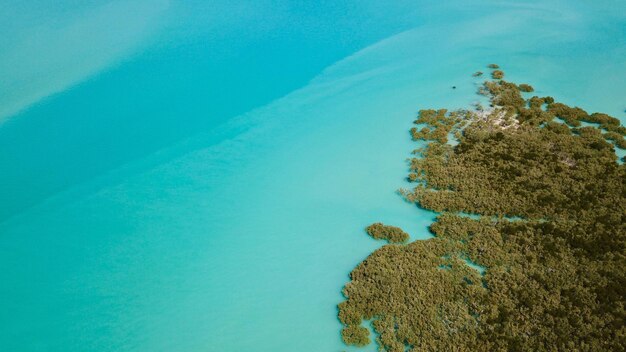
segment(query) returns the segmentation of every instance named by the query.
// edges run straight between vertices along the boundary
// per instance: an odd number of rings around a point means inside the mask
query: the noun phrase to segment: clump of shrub
[[[517,112],[523,109],[527,104],[526,100],[522,96],[517,86],[512,83],[504,81],[495,81],[491,82],[486,82],[484,86],[491,98],[492,105],[497,106]]]
[[[435,110],[429,109],[427,110],[420,110],[418,118],[413,122],[418,125],[425,124],[428,126],[419,129],[415,127],[411,128],[410,132],[414,140],[436,140],[442,143],[447,143],[448,139],[448,135],[453,129],[453,128],[458,121],[458,114],[455,112],[448,113],[446,109]]]
[[[502,79],[504,76],[504,72],[500,70],[494,70],[491,75],[493,79]]]
[[[488,68],[493,69],[497,69],[501,67],[497,64],[492,64],[494,63],[490,64],[489,63]]]
[[[404,243],[409,239],[409,235],[400,228],[393,226],[385,225],[381,223],[374,223],[366,228],[366,232],[375,239],[380,240],[386,240],[391,243]]]
[[[531,85],[525,84],[520,84],[519,86],[518,84],[518,89],[522,92],[533,92],[534,90],[534,89]]]
[[[479,77],[483,75],[483,72],[479,71],[478,71],[473,74],[471,75],[474,77]]]
[[[343,328],[341,332],[342,338],[345,343],[350,345],[361,346],[367,346],[370,342],[369,336],[370,332],[366,328],[359,325],[348,325]]]
[[[593,123],[597,123],[601,125],[605,128],[607,128],[604,126],[620,126],[620,120],[607,114],[601,113],[594,113],[587,117],[587,121]]]
[[[573,127],[577,127],[581,125],[581,121],[589,120],[589,114],[584,110],[578,107],[571,107],[561,103],[553,103],[549,105],[547,110],[553,114],[557,117],[562,119],[569,125]]]
[[[608,132],[604,134],[605,139],[608,141],[613,141],[618,148],[622,149],[626,149],[626,139],[621,134],[614,132]]]

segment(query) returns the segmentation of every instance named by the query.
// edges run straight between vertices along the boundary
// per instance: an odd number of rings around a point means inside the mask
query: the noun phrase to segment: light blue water
[[[91,27],[77,35],[92,51],[63,46],[69,57],[57,52],[24,63],[0,88],[6,104],[22,101],[18,114],[5,113],[0,136],[0,351],[350,351],[340,343],[336,307],[349,271],[379,244],[364,234],[362,228],[377,220],[404,227],[415,238],[427,238],[426,228],[434,215],[402,202],[393,191],[404,185],[405,162],[413,146],[407,132],[418,108],[466,106],[476,99],[471,73],[494,61],[502,65],[511,80],[522,80],[567,103],[575,102],[588,110],[608,112],[624,120],[626,100],[626,6],[616,1],[591,5],[581,1],[496,4],[485,2],[461,2],[431,5],[408,2],[381,5],[359,2],[312,2],[306,6],[284,1],[224,2],[132,2],[133,12],[122,1],[105,6],[94,2],[65,5],[33,4],[12,17],[6,12],[23,4],[1,5],[4,26],[17,34],[1,42],[0,61],[10,59],[12,50],[27,52],[60,34]],[[93,35],[108,18],[118,19],[119,34]],[[26,28],[42,20],[51,35],[34,38]],[[135,17],[145,18],[145,23],[128,33],[123,30]],[[75,56],[98,59],[94,64],[76,67]],[[50,81],[29,73],[37,67],[51,74]],[[8,66],[0,63],[0,73],[8,75]]]

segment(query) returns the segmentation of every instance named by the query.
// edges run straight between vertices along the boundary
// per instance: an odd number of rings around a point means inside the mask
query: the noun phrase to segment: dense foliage
[[[534,90],[535,89],[531,86],[527,84],[520,84],[519,86],[518,84],[518,89],[522,92],[528,93],[529,92],[533,92]]]
[[[522,97],[522,91],[533,91],[525,86],[499,80],[485,83],[481,92],[488,95],[492,106],[488,111],[422,110],[411,133],[413,139],[429,141],[411,161],[409,178],[417,186],[402,192],[408,201],[441,213],[430,228],[435,238],[403,244],[388,244],[377,250],[354,269],[343,292],[347,300],[339,304],[339,318],[344,327],[342,334],[345,343],[363,346],[371,341],[363,321],[371,321],[381,351],[626,351],[626,166],[618,162],[614,147],[626,148],[626,130],[614,117],[599,113],[589,114],[582,109],[555,102],[551,97]],[[470,261],[485,268],[484,275],[468,265]],[[448,140],[453,133],[459,141],[454,147]],[[581,128],[581,122],[596,124]]]
[[[381,223],[374,223],[366,228],[366,232],[375,239],[379,239],[386,240],[391,243],[401,243],[405,242],[409,239],[409,235],[400,228],[393,226],[385,225]]]

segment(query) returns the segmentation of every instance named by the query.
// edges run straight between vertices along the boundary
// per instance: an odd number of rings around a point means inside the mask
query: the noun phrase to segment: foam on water
[[[405,228],[415,240],[429,237],[426,227],[435,215],[402,201],[394,191],[405,184],[406,162],[414,146],[407,132],[419,108],[466,107],[475,99],[475,80],[470,75],[492,61],[501,64],[511,80],[523,80],[556,99],[623,117],[626,68],[620,63],[626,47],[614,38],[623,33],[623,18],[610,18],[600,11],[570,2],[551,7],[476,7],[467,20],[441,16],[424,25],[383,40],[332,65],[309,84],[265,106],[236,117],[220,127],[177,144],[95,180],[59,194],[36,207],[0,224],[0,311],[0,345],[4,351],[98,351],[346,351],[340,340],[336,309],[348,272],[378,246],[362,229],[377,220]]]

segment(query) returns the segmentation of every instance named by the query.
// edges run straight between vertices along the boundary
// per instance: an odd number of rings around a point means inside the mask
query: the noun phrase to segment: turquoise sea
[[[426,227],[436,215],[404,202],[394,191],[405,185],[406,160],[414,146],[407,132],[420,108],[467,107],[476,100],[476,80],[470,75],[492,61],[501,65],[510,80],[532,84],[542,94],[594,111],[607,112],[626,122],[626,1],[292,1],[282,0],[226,1],[94,1],[1,0],[0,5],[0,159],[0,351],[355,351],[342,345],[335,311],[350,270],[381,244],[366,236],[362,228],[377,220],[405,228],[415,240],[429,237]]]

